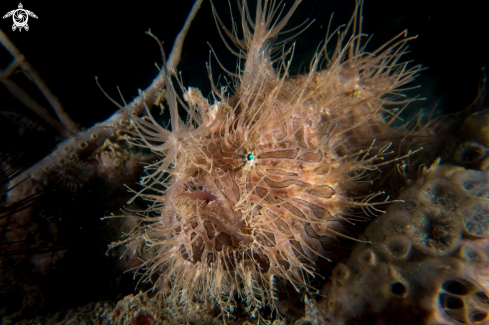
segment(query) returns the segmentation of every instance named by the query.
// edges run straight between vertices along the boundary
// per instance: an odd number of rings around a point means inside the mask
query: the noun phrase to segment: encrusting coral
[[[165,103],[171,114],[170,126],[166,128],[158,123],[147,108],[147,117],[130,116],[134,127],[132,143],[151,149],[162,158],[146,168],[147,175],[141,178],[142,189],[134,193],[152,203],[146,211],[134,216],[139,223],[126,239],[113,245],[127,244],[132,251],[138,251],[144,261],[139,267],[148,281],[154,281],[154,289],[167,304],[188,306],[194,302],[216,301],[225,322],[241,297],[252,316],[264,320],[260,311],[267,307],[280,318],[279,289],[291,285],[297,292],[318,293],[310,283],[317,274],[316,262],[334,256],[332,245],[338,236],[347,236],[344,222],[361,218],[352,211],[362,207],[367,213],[387,200],[373,200],[378,194],[363,185],[373,181],[373,171],[396,169],[393,161],[405,159],[423,146],[429,145],[432,138],[426,128],[412,131],[390,127],[405,106],[413,100],[402,95],[419,70],[419,66],[409,67],[401,58],[409,41],[404,32],[374,51],[365,51],[360,19],[362,2],[358,2],[354,15],[346,26],[326,35],[326,42],[312,60],[307,74],[292,77],[288,73],[295,45],[285,48],[291,39],[276,41],[300,1],[296,1],[281,19],[276,1],[258,1],[254,17],[245,0],[239,4],[243,39],[239,37],[234,20],[230,31],[213,8],[214,16],[223,40],[230,39],[237,50],[227,43],[227,47],[244,62],[238,74],[229,73],[233,78],[233,94],[228,96],[226,87],[213,86],[216,101],[211,105],[198,90],[173,81],[161,46],[164,73],[167,77]],[[186,113],[186,123],[178,114],[182,107]]]

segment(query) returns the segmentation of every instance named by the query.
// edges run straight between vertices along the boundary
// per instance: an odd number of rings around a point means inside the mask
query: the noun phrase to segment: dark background
[[[22,1],[25,9],[33,11],[39,18],[29,18],[30,31],[11,31],[12,19],[0,19],[0,27],[11,39],[45,80],[50,89],[59,97],[65,108],[77,123],[86,128],[109,117],[116,109],[95,85],[94,76],[98,76],[101,84],[110,95],[119,100],[116,85],[120,87],[127,102],[137,95],[137,88],[145,89],[157,73],[154,63],[161,64],[160,52],[155,41],[143,33],[149,29],[164,42],[166,51],[170,52],[175,37],[182,26],[193,2],[189,0],[136,1],[132,2],[116,1],[84,2],[78,1]],[[487,16],[483,1],[469,1],[453,6],[444,1],[428,0],[393,1],[389,0],[367,0],[364,6],[364,31],[372,35],[371,50],[408,28],[408,35],[420,36],[410,44],[411,54],[406,58],[427,68],[416,82],[422,86],[419,93],[428,99],[421,103],[422,107],[431,108],[436,104],[445,112],[460,111],[476,97],[482,73],[481,68],[488,65],[489,57],[485,49],[488,37]],[[230,70],[235,71],[236,60],[226,49],[217,32],[209,1],[204,1],[185,42],[182,59],[178,68],[182,73],[185,84],[200,88],[205,96],[211,94],[205,66],[208,59],[209,41],[215,49],[219,58]],[[295,58],[296,72],[300,62],[307,66],[320,41],[324,39],[330,15],[334,11],[332,27],[347,23],[354,9],[355,2],[342,0],[304,0],[290,22],[290,26],[296,26],[309,17],[317,20],[298,38]],[[0,110],[20,111],[36,121],[36,117],[22,107],[0,85]],[[215,5],[225,23],[230,27],[228,0],[214,0]],[[18,0],[3,0],[0,5],[0,15],[18,7]],[[11,57],[1,47],[0,62],[3,70]],[[49,107],[35,89],[27,88],[29,92],[45,106]],[[220,74],[217,63],[213,58],[214,77]],[[0,115],[0,125],[10,123]],[[238,11],[233,7],[234,17],[238,18]]]

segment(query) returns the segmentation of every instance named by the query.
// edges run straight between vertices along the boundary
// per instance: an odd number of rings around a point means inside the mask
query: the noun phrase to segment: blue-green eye
[[[247,160],[250,161],[254,159],[254,155],[252,154],[248,154],[247,156]]]

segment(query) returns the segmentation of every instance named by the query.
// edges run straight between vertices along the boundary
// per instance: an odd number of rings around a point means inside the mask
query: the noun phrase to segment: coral
[[[489,153],[488,149],[489,143],[489,130],[488,125],[489,113],[487,109],[469,115],[464,121],[457,133],[460,142],[459,144],[452,154],[451,161],[455,164],[473,169],[479,169],[483,171],[489,171]]]
[[[260,311],[267,306],[281,318],[279,293],[289,286],[299,293],[318,293],[311,283],[318,273],[319,260],[333,257],[332,249],[338,236],[347,237],[344,221],[357,218],[351,209],[363,207],[366,211],[386,202],[371,202],[377,195],[359,179],[373,177],[368,170],[395,169],[389,162],[400,160],[410,155],[430,138],[425,132],[391,128],[400,113],[385,109],[386,105],[401,106],[413,101],[401,94],[419,71],[419,65],[409,68],[401,60],[409,40],[403,32],[376,51],[368,52],[363,49],[359,5],[345,29],[339,30],[334,50],[330,52],[331,35],[326,35],[328,42],[315,56],[306,75],[289,77],[289,69],[293,45],[272,63],[271,56],[283,48],[272,44],[300,2],[296,1],[284,18],[276,17],[276,3],[258,3],[254,20],[244,0],[241,14],[244,39],[240,39],[235,28],[228,30],[213,8],[215,19],[222,36],[226,35],[239,50],[235,54],[244,61],[242,74],[234,75],[234,94],[229,96],[213,84],[214,95],[220,99],[211,105],[197,89],[179,85],[183,93],[183,100],[175,88],[162,46],[163,70],[167,77],[165,103],[171,117],[169,129],[159,125],[147,107],[147,118],[131,115],[134,128],[132,142],[153,151],[162,158],[146,168],[147,175],[141,178],[142,190],[134,192],[152,204],[141,216],[133,216],[140,223],[127,239],[113,245],[128,244],[133,251],[138,244],[144,263],[139,267],[168,305],[187,307],[195,302],[215,301],[221,310],[223,320],[237,308],[237,297],[241,297],[251,315],[263,321]],[[448,214],[439,224],[439,236],[457,226]],[[373,254],[366,252],[361,259],[367,265],[376,263]],[[447,252],[456,245],[456,237],[443,240]],[[418,223],[425,223],[437,216],[435,211],[427,216],[420,214]],[[443,184],[435,184],[425,190],[428,197]],[[180,106],[187,112],[186,123],[179,114]],[[422,234],[414,233],[420,246]],[[323,59],[327,63],[324,70],[320,64]]]
[[[415,323],[436,324],[474,324],[485,323],[489,320],[488,272],[487,274],[489,226],[487,196],[489,185],[487,173],[448,165],[438,165],[439,161],[423,171],[416,183],[403,191],[397,202],[390,205],[386,214],[372,222],[361,237],[366,243],[358,243],[347,262],[338,264],[333,271],[331,288],[324,299],[322,314],[318,311],[319,317],[335,324],[350,324],[363,323],[367,319],[375,323],[411,324]]]
[[[147,325],[164,324],[160,319],[160,307],[156,301],[154,301],[145,294],[140,293],[135,296],[131,295],[127,296],[120,300],[115,307],[107,316],[104,320],[103,324],[138,325]]]
[[[489,146],[489,127],[488,129],[489,121],[489,110],[485,109],[472,114],[465,119],[463,124],[458,131],[458,136],[466,141],[474,141],[479,143],[485,146]]]

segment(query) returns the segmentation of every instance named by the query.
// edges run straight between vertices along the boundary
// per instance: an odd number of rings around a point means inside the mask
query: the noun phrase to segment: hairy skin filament
[[[137,218],[139,225],[125,240],[114,245],[126,244],[139,249],[143,262],[138,268],[148,281],[154,281],[154,288],[168,304],[187,305],[195,301],[213,301],[219,306],[224,323],[242,299],[251,315],[266,323],[261,312],[266,305],[281,318],[278,293],[280,287],[289,286],[302,293],[316,293],[310,281],[317,275],[316,262],[333,257],[332,244],[338,236],[349,237],[344,231],[344,220],[359,220],[352,213],[351,208],[362,208],[368,216],[379,203],[370,201],[378,195],[364,190],[371,171],[386,168],[396,169],[390,162],[405,158],[427,143],[422,131],[390,128],[391,123],[400,116],[386,107],[403,107],[412,100],[402,94],[420,70],[419,66],[409,67],[401,59],[409,39],[403,32],[373,52],[367,52],[364,46],[366,35],[361,32],[362,1],[358,2],[352,18],[346,26],[326,35],[325,45],[316,53],[305,75],[289,76],[294,44],[286,51],[288,40],[276,41],[301,0],[296,0],[287,13],[280,17],[281,9],[276,1],[259,1],[253,17],[245,0],[238,0],[243,38],[238,35],[236,21],[230,30],[212,6],[218,30],[226,45],[243,63],[238,74],[234,74],[234,94],[228,97],[215,86],[209,71],[216,101],[211,105],[196,88],[186,88],[179,82],[175,83],[160,41],[166,85],[165,104],[171,115],[170,127],[159,125],[146,107],[147,119],[131,114],[133,143],[150,149],[162,158],[146,168],[147,175],[140,180],[145,189],[134,193],[150,202],[148,209]],[[179,114],[179,109],[186,112],[185,122]],[[184,96],[179,96],[176,87],[180,87]]]

